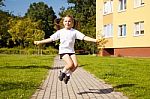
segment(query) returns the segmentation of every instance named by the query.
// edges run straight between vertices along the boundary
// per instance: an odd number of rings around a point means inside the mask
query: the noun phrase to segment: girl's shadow
[[[89,89],[89,91],[87,91],[76,93],[80,95],[85,94],[91,93],[100,94],[107,94],[113,92],[114,89],[112,88],[109,88],[105,89]]]

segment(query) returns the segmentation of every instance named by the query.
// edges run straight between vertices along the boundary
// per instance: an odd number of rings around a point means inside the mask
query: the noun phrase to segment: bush
[[[1,48],[0,51],[1,54],[19,54],[19,50],[18,49],[10,48],[12,49],[5,48]]]
[[[58,52],[58,50],[57,50],[52,47],[48,47],[47,49],[43,50],[42,49],[42,54],[46,54],[44,55],[51,54],[57,54]]]
[[[37,54],[45,54],[43,55],[57,54],[58,52],[58,50],[50,47],[46,49],[34,49],[28,48],[30,49],[25,48],[27,49],[12,48],[0,48],[0,54],[30,54],[28,55]]]

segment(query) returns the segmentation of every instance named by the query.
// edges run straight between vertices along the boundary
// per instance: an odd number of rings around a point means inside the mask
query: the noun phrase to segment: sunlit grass
[[[52,65],[53,60],[54,56],[47,55],[47,56],[25,55],[0,55],[0,99],[29,99],[29,98],[41,84],[42,82],[45,78],[48,72],[48,70]]]
[[[129,97],[129,99],[149,99],[150,97],[150,58],[132,58],[114,57],[100,57],[84,55],[85,56],[78,56],[78,59],[81,66],[83,66],[83,68],[90,72],[99,78],[102,79],[113,86],[115,90],[123,92],[123,93]]]

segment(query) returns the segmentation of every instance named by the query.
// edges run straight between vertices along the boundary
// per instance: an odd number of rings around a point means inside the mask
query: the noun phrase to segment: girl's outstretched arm
[[[97,40],[93,38],[86,36],[82,39],[86,41],[97,42]]]
[[[40,41],[34,41],[34,44],[38,45],[41,44],[49,43],[53,41],[51,38],[47,38],[49,39],[45,39]]]

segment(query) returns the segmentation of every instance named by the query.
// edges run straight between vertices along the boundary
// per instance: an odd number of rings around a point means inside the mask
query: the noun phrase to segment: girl
[[[93,38],[87,37],[89,36],[86,36],[77,30],[76,30],[72,28],[73,26],[73,17],[68,15],[63,18],[63,22],[64,28],[57,31],[57,32],[50,36],[50,38],[39,41],[34,41],[34,44],[38,45],[41,44],[47,43],[60,39],[59,51],[60,59],[63,59],[66,63],[65,67],[60,72],[60,73],[59,77],[58,77],[60,81],[64,80],[65,84],[67,84],[70,78],[70,75],[76,70],[78,66],[77,59],[75,53],[74,47],[75,39],[84,40],[86,41],[97,42],[97,40]]]

